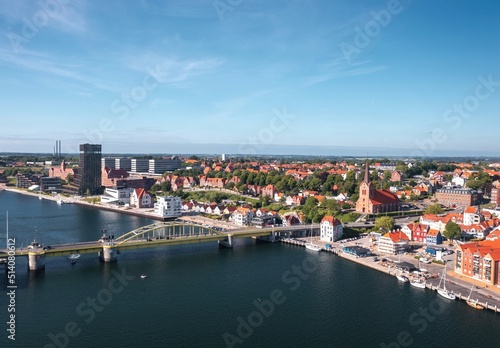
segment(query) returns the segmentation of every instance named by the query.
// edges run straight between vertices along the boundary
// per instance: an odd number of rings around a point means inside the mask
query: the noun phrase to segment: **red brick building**
[[[455,260],[455,272],[467,277],[473,278],[490,285],[500,286],[500,240],[494,240],[492,241],[483,241],[475,243],[468,243],[460,245],[457,250]]]
[[[359,191],[359,197],[356,203],[356,211],[360,213],[365,213],[369,214],[396,211],[400,208],[400,202],[397,196],[388,190],[382,190],[374,189],[373,185],[370,180],[369,168],[368,161],[366,164],[364,181],[361,183]]]

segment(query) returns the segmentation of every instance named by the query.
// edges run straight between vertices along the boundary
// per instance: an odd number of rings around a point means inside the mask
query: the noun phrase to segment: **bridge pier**
[[[117,251],[115,247],[111,245],[103,245],[103,248],[101,252],[99,252],[99,256],[101,260],[101,261],[108,262],[113,262],[117,261]]]
[[[274,243],[279,241],[279,237],[277,236],[277,232],[274,232],[274,231],[269,235],[267,236],[251,237],[256,239],[256,241],[260,241]]]
[[[228,234],[226,239],[222,240],[219,240],[218,243],[220,248],[233,248],[232,237],[232,235],[230,234]]]
[[[30,251],[28,254],[28,262],[29,270],[31,271],[35,271],[45,269],[45,253],[42,251]]]

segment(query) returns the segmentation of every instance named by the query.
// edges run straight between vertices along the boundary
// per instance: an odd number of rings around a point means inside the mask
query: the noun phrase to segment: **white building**
[[[378,248],[380,253],[385,253],[394,255],[402,253],[408,248],[408,238],[406,234],[401,231],[392,231],[394,232],[389,232],[380,237],[378,241]]]
[[[463,216],[463,224],[469,226],[474,224],[478,224],[483,221],[482,216],[479,212],[479,207],[470,206],[466,208],[465,208]]]
[[[153,206],[153,201],[151,195],[148,193],[142,188],[136,188],[131,192],[130,199],[130,205],[132,205],[139,208],[152,208]]]
[[[157,196],[157,201],[154,205],[154,213],[164,218],[178,217],[182,215],[182,202],[180,197],[168,196]]]
[[[232,216],[232,220],[235,225],[241,226],[245,226],[249,224],[252,219],[253,219],[254,215],[252,210],[248,208],[239,207],[238,209],[233,212]]]
[[[343,234],[343,226],[341,222],[333,216],[326,216],[321,220],[320,227],[320,240],[326,242],[333,242],[341,238]]]
[[[123,204],[129,204],[130,202],[130,196],[133,189],[127,188],[120,188],[116,189],[112,188],[105,188],[104,194],[102,195],[101,196],[101,202],[103,203],[107,203],[120,202]]]

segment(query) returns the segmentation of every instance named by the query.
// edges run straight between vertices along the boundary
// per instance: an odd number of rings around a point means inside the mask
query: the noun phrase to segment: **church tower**
[[[364,179],[360,186],[359,191],[359,197],[356,203],[356,211],[362,213],[371,213],[369,206],[370,199],[374,198],[374,189],[373,185],[370,180],[369,165],[368,161],[366,161],[365,168],[365,172]]]

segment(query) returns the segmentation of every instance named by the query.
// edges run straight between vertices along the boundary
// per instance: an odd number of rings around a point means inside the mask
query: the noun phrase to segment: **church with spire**
[[[370,179],[369,165],[368,161],[366,162],[364,179],[360,186],[359,193],[359,198],[356,203],[356,212],[367,214],[381,213],[394,211],[398,211],[400,208],[400,202],[397,196],[388,190],[375,189]]]

